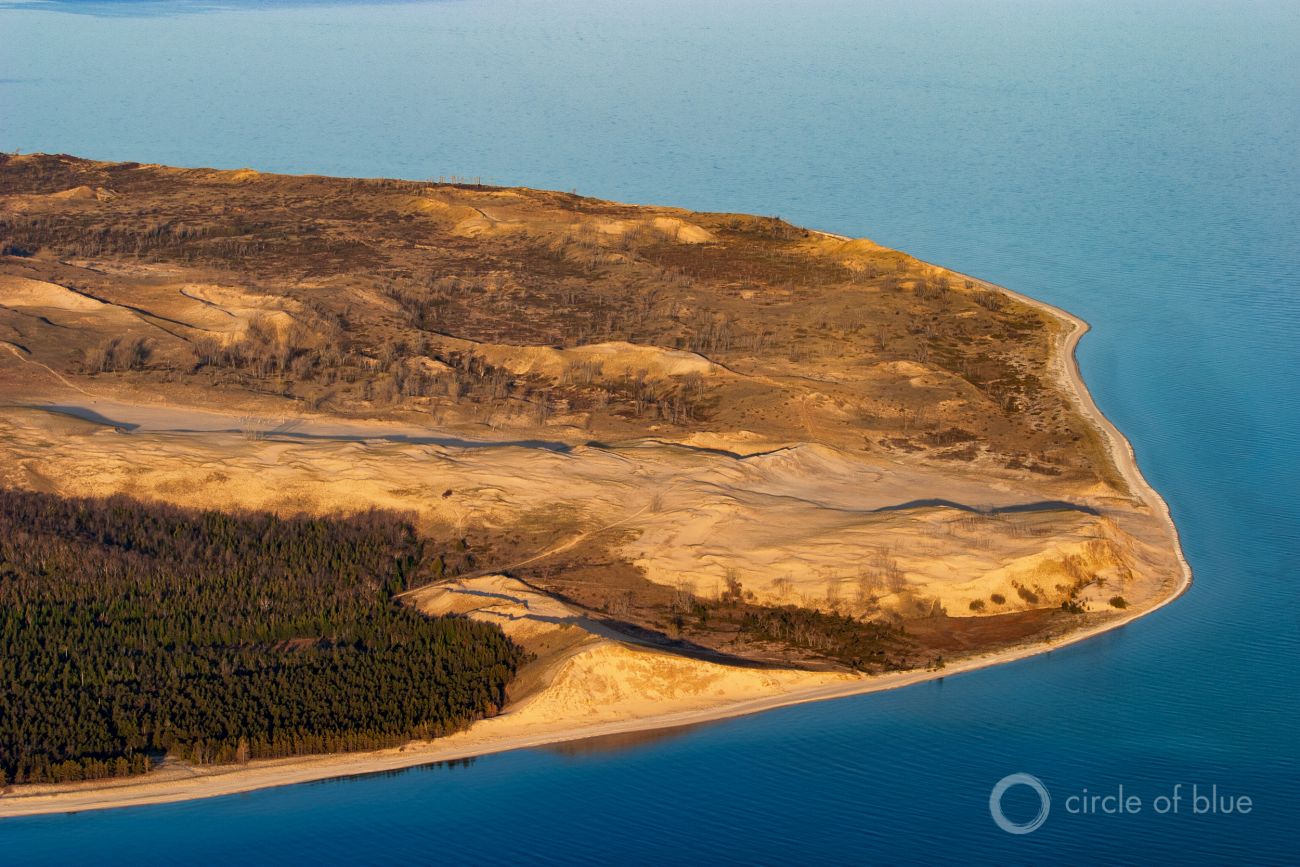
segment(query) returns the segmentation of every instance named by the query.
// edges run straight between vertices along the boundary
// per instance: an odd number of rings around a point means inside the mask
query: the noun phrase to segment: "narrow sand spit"
[[[1177,533],[1164,500],[1148,484],[1138,468],[1131,446],[1095,405],[1079,374],[1074,351],[1087,326],[1083,320],[1034,299],[1009,293],[1064,322],[1052,365],[1077,397],[1080,410],[1097,426],[1132,494],[1160,517],[1181,564],[1181,580],[1167,593],[1149,604],[1051,642],[1041,642],[964,658],[941,670],[917,670],[870,677],[808,673],[803,683],[790,671],[775,679],[752,675],[752,670],[711,673],[727,687],[709,692],[692,687],[683,689],[675,700],[624,702],[614,711],[625,718],[575,721],[572,706],[543,700],[545,695],[527,696],[496,718],[481,721],[464,732],[433,742],[384,751],[254,762],[248,765],[162,770],[144,778],[90,783],[66,787],[27,787],[20,793],[0,796],[0,817],[136,806],[223,795],[342,776],[365,774],[586,738],[702,723],[803,703],[893,689],[1044,653],[1122,626],[1171,602],[1189,587],[1192,573],[1178,546]],[[645,656],[655,653],[590,632],[558,663],[568,666],[582,654],[599,651],[588,663],[619,666],[648,664]],[[518,610],[483,614],[518,624],[530,619]],[[980,280],[969,278],[990,289],[1009,291]],[[526,612],[532,602],[517,600]],[[577,621],[561,628],[583,628]],[[558,612],[546,610],[543,614],[552,619]]]

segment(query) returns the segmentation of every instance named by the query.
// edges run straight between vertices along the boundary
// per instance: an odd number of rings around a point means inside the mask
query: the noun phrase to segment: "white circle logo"
[[[1051,798],[1045,786],[1036,776],[1021,772],[1009,775],[1000,780],[993,788],[989,797],[989,810],[994,821],[1004,832],[1020,835],[1031,833],[1043,824],[1050,812]],[[1036,817],[1027,823],[1016,823],[1007,818],[1002,809],[1001,799],[1007,790],[1016,785],[1027,785],[1036,792],[1040,800],[1040,809]]]

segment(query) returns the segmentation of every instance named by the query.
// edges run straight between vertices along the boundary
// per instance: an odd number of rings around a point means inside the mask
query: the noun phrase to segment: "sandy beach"
[[[0,818],[135,806],[218,796],[331,778],[372,773],[587,738],[704,723],[799,704],[892,689],[959,674],[1048,652],[1123,626],[1175,600],[1191,583],[1191,570],[1178,547],[1177,533],[1165,502],[1143,478],[1129,443],[1098,409],[1080,377],[1074,350],[1088,326],[1083,320],[1034,299],[1011,292],[1014,297],[1045,311],[1063,323],[1052,362],[1057,376],[1068,383],[1082,413],[1102,431],[1115,464],[1133,495],[1161,517],[1181,565],[1181,581],[1147,604],[1107,615],[1103,622],[1054,639],[953,660],[940,670],[917,670],[874,676],[820,675],[812,685],[801,685],[797,679],[781,680],[779,687],[766,687],[772,694],[742,695],[756,688],[748,681],[723,700],[696,699],[688,709],[665,711],[663,703],[641,702],[623,718],[576,722],[558,713],[529,712],[528,703],[476,724],[466,731],[434,742],[385,751],[253,762],[244,766],[165,768],[147,777],[59,786],[27,786],[0,796]],[[966,278],[998,291],[1010,291],[975,278]]]

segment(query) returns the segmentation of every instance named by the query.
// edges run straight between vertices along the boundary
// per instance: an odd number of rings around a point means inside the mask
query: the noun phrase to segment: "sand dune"
[[[249,292],[234,287],[214,284],[186,284],[175,290],[180,299],[168,298],[162,305],[169,318],[178,319],[203,330],[239,333],[245,330],[253,320],[259,319],[281,330],[290,327],[296,320],[289,304],[285,300]]]
[[[615,447],[574,446],[564,451],[509,441],[468,443],[432,430],[378,423],[248,418],[220,413],[108,403],[88,406],[128,435],[107,426],[49,442],[47,412],[15,409],[0,423],[8,484],[49,487],[70,494],[128,493],[206,507],[349,510],[362,503],[415,512],[430,529],[476,524],[504,528],[548,514],[562,533],[581,534],[633,515],[613,544],[656,582],[716,597],[728,575],[736,574],[759,601],[861,611],[869,603],[913,615],[905,606],[940,603],[961,614],[974,599],[1000,594],[1007,602],[978,613],[1000,613],[1058,601],[1067,558],[1101,544],[1133,561],[1114,586],[1137,596],[1168,576],[1157,568],[1159,525],[1140,515],[1111,511],[1104,500],[1080,509],[1040,507],[1041,491],[863,459],[826,446],[804,445],[743,457],[646,440]],[[1011,582],[1029,582],[1041,596],[1035,603],[1017,596]]]
[[[583,365],[593,365],[589,375],[596,380],[643,374],[650,378],[664,378],[691,374],[716,375],[724,372],[723,368],[696,353],[618,341],[589,344],[567,348],[482,343],[443,337],[439,340],[447,349],[472,353],[481,356],[495,366],[502,367],[517,375],[536,374],[558,380]]]
[[[95,191],[90,186],[82,185],[62,191],[50,194],[49,198],[63,200],[95,200],[97,196]]]
[[[4,274],[0,274],[0,306],[52,309],[83,313],[103,314],[115,311],[126,312],[119,308],[53,283]]]
[[[660,216],[645,220],[600,220],[593,224],[597,233],[619,237],[649,228],[669,239],[679,243],[692,244],[707,243],[715,240],[715,236],[706,229],[682,219],[673,217]]]
[[[41,323],[77,329],[79,342],[87,339],[103,341],[132,334],[164,339],[174,353],[186,344],[177,341],[190,333],[183,329],[222,335],[229,339],[245,332],[255,320],[282,331],[297,322],[292,303],[223,285],[184,283],[178,285],[162,283],[136,293],[130,306],[99,299],[55,283],[0,273],[0,307],[40,316],[36,323],[27,323],[26,328],[43,341],[68,344],[67,337],[40,333]]]
[[[793,689],[856,681],[856,675],[728,665],[682,656],[637,643],[593,621],[554,598],[505,575],[490,575],[441,585],[417,594],[414,604],[430,614],[458,613],[499,625],[509,636],[540,655],[532,666],[549,670],[537,689],[511,704],[510,716],[514,725],[539,729],[598,721],[623,721],[713,707],[728,703],[785,693]],[[556,641],[557,633],[578,633],[578,640]]]

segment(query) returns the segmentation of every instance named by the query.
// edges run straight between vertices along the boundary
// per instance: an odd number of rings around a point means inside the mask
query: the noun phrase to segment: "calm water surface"
[[[0,858],[7,863],[350,863],[455,861],[716,862],[1295,862],[1300,790],[1300,506],[1300,279],[1300,165],[1300,13],[1289,3],[905,2],[464,2],[196,4],[163,0],[145,3],[0,3],[0,147],[177,164],[412,178],[457,174],[626,200],[771,214],[832,231],[862,235],[1063,305],[1094,323],[1079,356],[1099,404],[1132,439],[1147,477],[1170,500],[1197,581],[1180,602],[1128,628],[1048,656],[886,694],[776,711],[640,743],[519,752],[478,761],[167,806],[0,822]],[[1055,797],[1050,818],[1035,834],[1011,837],[992,824],[986,804],[993,783],[1016,770],[1039,775]],[[1113,793],[1120,784],[1146,804],[1137,816],[1071,816],[1063,804],[1071,793]],[[1250,815],[1192,815],[1190,785],[1253,798]],[[1155,815],[1151,803],[1183,783],[1181,812]],[[1028,818],[1036,807],[1019,788],[1005,802],[1013,818]]]

